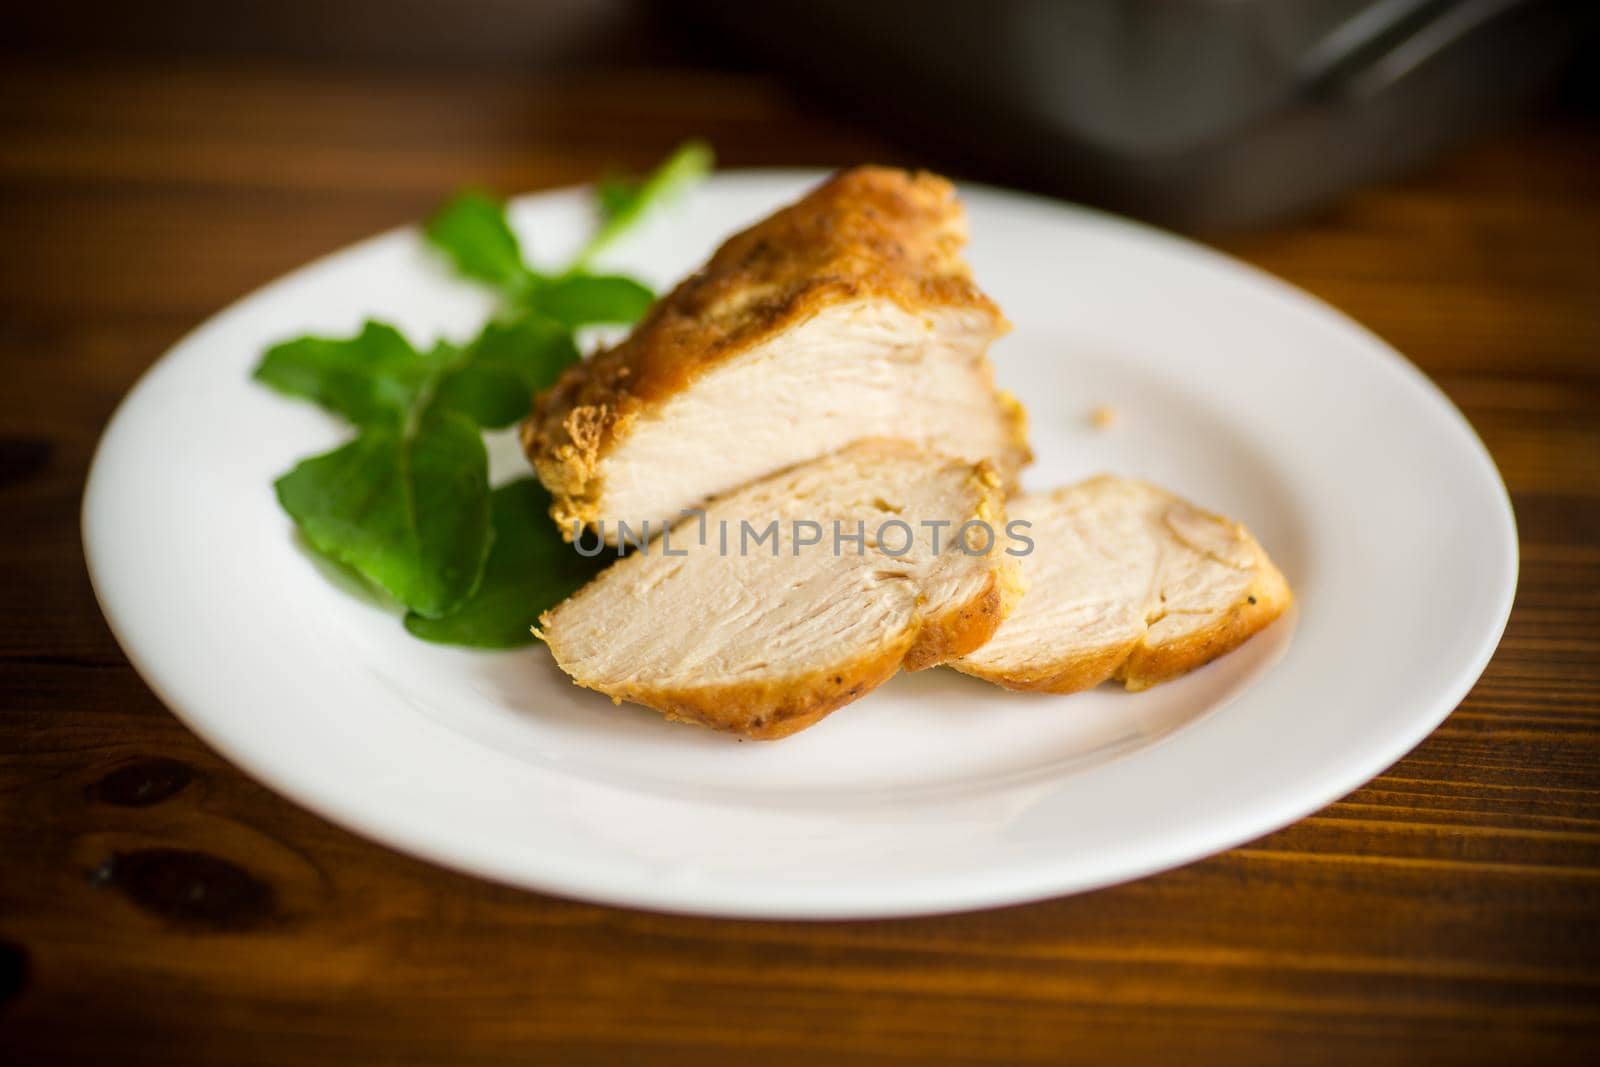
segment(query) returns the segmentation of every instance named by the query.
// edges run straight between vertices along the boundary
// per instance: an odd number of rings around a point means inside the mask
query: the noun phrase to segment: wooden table
[[[764,1064],[1215,1063],[1578,1062],[1600,1050],[1600,170],[1600,130],[1572,117],[1539,120],[1289,228],[1225,241],[1224,247],[1341,306],[1408,353],[1464,408],[1498,461],[1514,498],[1524,546],[1520,596],[1504,642],[1482,681],[1443,727],[1385,775],[1295,827],[1178,871],[1074,898],[975,914],[904,921],[802,924],[675,918],[543,897],[453,875],[349,835],[282,800],[217,758],[172,718],[129,667],[100,617],[81,563],[76,510],[97,433],[135,377],[184,332],[224,304],[307,259],[423,213],[447,190],[470,179],[508,192],[586,180],[608,163],[642,167],[690,132],[710,138],[728,165],[907,161],[907,150],[822,116],[758,76],[672,70],[612,77],[332,72],[292,66],[13,63],[0,74],[0,320],[5,379],[0,406],[0,1061],[189,1064],[760,1062]]]

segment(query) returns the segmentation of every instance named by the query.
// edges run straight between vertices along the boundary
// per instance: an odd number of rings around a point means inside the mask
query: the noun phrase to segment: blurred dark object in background
[[[619,67],[658,63],[674,49],[648,3],[635,0],[221,0],[80,0],[71,4],[12,3],[0,10],[0,55],[88,61],[129,58],[295,61],[308,66],[336,64],[374,68],[498,70],[514,67],[540,72],[594,66]]]
[[[93,68],[110,62],[286,65],[307,71],[441,73],[448,78],[515,77],[541,96],[557,84],[581,95],[613,84],[621,72],[635,88],[665,70],[734,71],[743,79],[776,71],[805,98],[795,110],[864,133],[890,147],[887,161],[916,160],[936,170],[1078,199],[1187,230],[1213,233],[1278,221],[1332,200],[1356,185],[1395,175],[1551,96],[1559,84],[1564,104],[1600,113],[1600,5],[1591,0],[869,0],[534,0],[154,0],[141,4],[84,0],[73,5],[13,4],[0,13],[0,57]],[[664,122],[659,144],[639,153],[646,160],[683,137],[716,131],[676,129]],[[755,162],[786,162],[782,129]],[[809,154],[808,163],[861,162]]]
[[[979,4],[919,0],[680,0],[683,10],[854,107],[914,130],[945,154],[999,177],[1188,229],[1213,231],[1269,223],[1327,201],[1352,186],[1401,172],[1520,110],[1558,84],[1594,24],[1591,0],[990,0]]]

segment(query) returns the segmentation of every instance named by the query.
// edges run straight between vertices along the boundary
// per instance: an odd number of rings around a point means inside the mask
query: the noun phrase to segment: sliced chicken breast
[[[973,281],[960,252],[966,240],[965,216],[949,182],[929,174],[865,166],[838,174],[800,201],[726,241],[705,267],[658,302],[623,343],[573,367],[538,399],[522,430],[523,446],[554,501],[552,514],[570,539],[577,529],[600,527],[607,542],[616,543],[616,522],[676,521],[681,510],[782,469],[825,455],[863,437],[891,436],[967,460],[989,458],[1007,481],[1028,458],[1022,407],[995,387],[986,349],[1009,325]]]
[[[1003,492],[993,464],[938,457],[905,442],[867,439],[829,456],[768,478],[709,503],[703,520],[689,518],[603,572],[579,592],[541,617],[537,633],[576,684],[658,710],[669,717],[755,738],[779,738],[803,729],[876,687],[902,668],[916,670],[971,652],[989,638],[1019,593],[1016,562],[1005,554]],[[994,537],[974,526],[961,541],[957,533],[968,521],[987,525]]]
[[[1102,476],[1049,493],[1013,497],[1007,506],[1011,521],[1028,521],[1033,550],[1021,558],[1027,593],[986,645],[951,666],[1010,689],[1069,693],[1115,679],[1138,691],[1184,673],[1234,649],[1277,618],[1292,601],[1289,586],[1258,543],[1242,525],[1200,509],[1153,485],[1111,476]]]

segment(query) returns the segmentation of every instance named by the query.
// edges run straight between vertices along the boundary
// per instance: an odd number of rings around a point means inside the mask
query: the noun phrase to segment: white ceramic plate
[[[1297,591],[1298,610],[1229,658],[1137,696],[1110,688],[1067,697],[1010,694],[943,669],[902,676],[808,731],[778,743],[741,743],[573,688],[540,648],[489,654],[428,645],[410,637],[386,611],[330,580],[297,545],[270,482],[300,457],[336,445],[344,432],[321,412],[252,384],[248,374],[266,344],[306,331],[351,332],[366,315],[390,318],[415,339],[470,336],[489,311],[483,293],[447,275],[411,230],[374,238],[276,282],[204,324],[155,365],[122,405],[101,442],[84,501],[84,540],[96,591],[118,638],[143,677],[185,723],[246,770],[322,816],[404,851],[485,877],[560,894],[664,910],[746,916],[855,917],[949,911],[1035,899],[1127,880],[1241,843],[1316,810],[1380,772],[1433,729],[1471,687],[1497,644],[1512,600],[1518,560],[1514,523],[1498,472],[1463,418],[1423,376],[1371,334],[1294,289],[1205,249],[1115,218],[1013,193],[967,188],[975,274],[1017,326],[993,351],[1001,380],[1028,403],[1037,458],[1025,481],[1040,489],[1106,470],[1149,478],[1247,523],[1277,560]],[[663,286],[694,267],[723,236],[798,195],[820,174],[723,174],[620,246],[613,262]],[[570,190],[516,201],[514,220],[536,258],[559,264],[588,229],[586,195]],[[525,469],[508,434],[492,447],[496,482]],[[1086,416],[1101,403],[1120,412],[1114,428],[1095,431]]]

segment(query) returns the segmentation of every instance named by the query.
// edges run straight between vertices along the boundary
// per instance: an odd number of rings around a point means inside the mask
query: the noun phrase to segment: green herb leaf
[[[509,295],[521,292],[533,279],[533,274],[525,264],[519,243],[507,220],[502,203],[480,192],[467,190],[446,203],[427,224],[426,235],[431,242],[449,256],[461,274],[497,287]]]
[[[455,611],[440,618],[427,618],[414,612],[406,617],[405,626],[412,634],[430,641],[487,648],[508,648],[532,643],[531,627],[541,613],[573,593],[609,562],[604,554],[591,559],[579,555],[563,538],[548,514],[550,497],[534,478],[527,478],[506,485],[492,492],[493,543],[478,591]]]
[[[602,179],[596,183],[594,194],[597,212],[601,223],[605,224],[616,218],[635,201],[641,181],[637,179],[613,175]]]
[[[528,415],[533,394],[549,386],[564,368],[580,359],[569,328],[541,314],[526,313],[512,320],[491,322],[465,352],[459,364],[442,377],[435,392],[431,410],[461,412],[486,428],[503,428]]]
[[[633,183],[614,178],[601,183],[597,188],[597,204],[601,220],[601,227],[574,263],[573,270],[581,269],[659,203],[674,198],[704,177],[714,165],[714,156],[709,146],[700,141],[689,141],[677,148],[670,157],[641,182]]]
[[[369,320],[358,335],[347,340],[308,336],[281,343],[267,350],[253,377],[283,393],[309,399],[359,425],[402,424],[440,366],[436,358],[423,358],[397,330],[386,324]]]
[[[541,312],[573,328],[593,324],[631,324],[639,319],[654,301],[654,293],[650,288],[627,276],[573,273],[536,284],[529,293],[529,302]]]
[[[298,338],[267,351],[254,375],[283,393],[310,399],[356,424],[359,436],[339,449],[304,461],[276,482],[279,501],[320,556],[355,572],[408,608],[407,629],[430,640],[493,648],[525,644],[538,614],[573,592],[604,565],[568,547],[546,515],[551,500],[532,478],[489,492],[487,455],[478,428],[504,428],[527,414],[533,396],[578,358],[572,331],[586,325],[632,323],[654,299],[648,288],[629,277],[589,273],[584,265],[661,202],[701,176],[712,165],[709,148],[686,144],[642,182],[611,180],[596,188],[602,226],[568,271],[553,277],[528,266],[501,203],[479,192],[462,193],[444,206],[427,224],[427,237],[467,277],[498,288],[510,317],[492,323],[465,348],[444,341],[422,354],[392,327],[370,321],[354,339]]]
[[[410,437],[393,425],[367,426],[355,440],[331,452],[304,461],[276,481],[277,497],[314,549],[352,567],[417,614],[435,617],[453,610],[477,589],[489,549],[490,527],[487,457],[477,426],[462,414],[448,413],[425,418]]]

